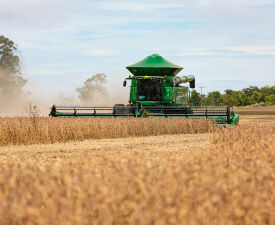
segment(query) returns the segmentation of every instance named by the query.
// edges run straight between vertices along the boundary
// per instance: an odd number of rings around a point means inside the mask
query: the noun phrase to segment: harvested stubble
[[[62,142],[90,139],[115,138],[138,136],[158,135],[167,134],[185,134],[183,133],[193,134],[210,132],[213,130],[213,126],[210,121],[203,119],[193,120],[195,119],[183,119],[177,118],[173,119],[157,118],[2,118],[0,121],[0,146],[11,145],[17,145],[21,144],[25,145],[34,144],[40,144]]]
[[[259,107],[255,107],[239,108],[234,108],[234,112],[238,114],[245,115],[275,115],[275,106],[261,106]]]
[[[85,224],[140,224],[156,224],[160,225],[173,224],[206,224],[221,225],[234,224],[239,225],[252,224],[275,224],[275,126],[267,125],[243,125],[226,129],[222,128],[213,135],[212,143],[208,150],[200,154],[179,155],[153,151],[141,152],[137,151],[133,152],[126,149],[122,153],[112,154],[100,152],[100,160],[96,162],[88,152],[85,158],[72,159],[69,163],[56,164],[52,161],[42,163],[38,161],[11,163],[0,165],[0,224]],[[179,154],[181,149],[179,145]]]

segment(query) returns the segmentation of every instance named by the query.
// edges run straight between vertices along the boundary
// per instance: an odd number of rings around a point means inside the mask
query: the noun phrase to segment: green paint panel
[[[173,94],[173,88],[171,87],[164,87],[163,96],[163,101],[171,101]]]
[[[185,104],[185,105],[189,103],[187,102],[188,96],[188,87],[174,87],[173,90],[173,102],[174,102],[178,104]]]
[[[170,76],[174,76],[180,72],[183,68],[183,67],[177,65],[170,62],[161,56],[156,54],[147,57],[141,61],[132,65],[126,67],[133,75],[138,76],[146,76],[144,75],[153,76],[163,76],[165,75]]]
[[[134,79],[131,80],[130,93],[130,100],[128,101],[136,101],[137,100],[136,96],[137,98],[136,89],[136,80]]]

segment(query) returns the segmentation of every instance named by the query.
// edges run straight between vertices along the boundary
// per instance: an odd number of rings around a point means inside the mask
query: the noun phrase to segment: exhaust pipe
[[[189,82],[190,84],[190,88],[195,88],[195,76],[193,75],[186,75],[188,76],[176,77],[175,78],[175,86],[177,86],[182,83],[186,83]]]

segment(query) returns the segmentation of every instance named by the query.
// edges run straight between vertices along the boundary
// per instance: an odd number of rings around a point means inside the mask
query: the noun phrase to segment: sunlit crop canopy
[[[157,54],[153,54],[153,55],[147,57],[141,61],[135,64],[126,67],[133,75],[138,76],[146,76],[144,75],[151,76],[165,76],[165,75],[169,76],[173,76],[179,73],[183,68],[183,67],[177,65],[170,62],[161,56]]]

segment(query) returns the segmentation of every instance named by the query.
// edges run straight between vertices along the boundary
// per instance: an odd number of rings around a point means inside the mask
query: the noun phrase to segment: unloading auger
[[[123,84],[124,88],[127,84],[127,81],[130,81],[130,91],[129,104],[116,104],[110,107],[108,106],[63,106],[53,105],[51,109],[50,116],[57,117],[160,117],[201,118],[211,119],[216,123],[225,125],[228,124],[238,124],[239,119],[239,115],[234,113],[234,111],[228,106],[193,106],[190,100],[190,92],[188,87],[179,85],[183,83],[189,83],[190,88],[195,88],[195,79],[194,75],[178,76],[177,75],[183,68],[168,61],[159,55],[155,54],[147,57],[143,60],[126,68],[133,74],[124,80]]]

